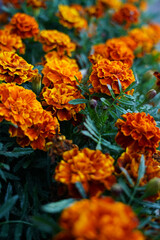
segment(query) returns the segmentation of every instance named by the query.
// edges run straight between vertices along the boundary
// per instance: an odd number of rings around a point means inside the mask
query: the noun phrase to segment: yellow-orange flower
[[[73,7],[72,7],[65,5],[61,5],[60,3],[59,7],[59,11],[57,15],[59,18],[59,22],[64,26],[70,29],[73,28],[78,29],[76,30],[86,29],[88,24],[87,23],[86,19],[80,16],[79,12]]]
[[[34,66],[30,64],[27,63],[23,58],[19,56],[15,53],[11,52],[7,52],[1,51],[0,54],[0,78],[1,80],[9,83],[13,82],[19,84],[21,84],[27,81],[31,81],[34,76],[36,76],[38,71],[35,69],[34,71],[33,68]]]
[[[89,15],[89,16],[93,16],[97,18],[99,18],[103,16],[104,12],[104,7],[103,9],[102,5],[97,5],[99,4],[95,5],[94,5],[86,7],[85,10]]]
[[[105,8],[109,9],[107,8],[119,9],[122,3],[120,0],[116,0],[112,1],[108,0],[98,0],[97,3],[98,6],[102,6],[105,10]]]
[[[4,84],[0,84],[0,121],[5,120],[10,122],[14,125],[10,127],[9,132],[12,137],[17,137],[17,142],[23,147],[24,147],[30,144],[34,149],[39,149],[44,150],[45,148],[46,141],[51,140],[56,133],[56,130],[59,130],[59,125],[57,119],[52,117],[51,113],[44,110],[39,102],[37,101],[36,96],[32,91],[16,85],[12,83],[6,83],[8,84],[2,83]]]
[[[0,30],[0,51],[9,51],[16,52],[18,49],[20,53],[23,54],[25,53],[25,47],[23,43],[22,42],[21,38],[15,34],[11,34],[7,31],[5,30]]]
[[[33,9],[42,8],[46,8],[46,6],[45,1],[47,0],[27,0],[27,6],[31,6]]]
[[[38,23],[36,22],[35,18],[28,15],[24,13],[16,13],[11,19],[9,23],[6,27],[11,33],[15,33],[16,34],[22,38],[25,39],[25,38],[29,38],[34,37],[38,35],[39,31]]]
[[[49,61],[46,63],[42,72],[44,74],[43,81],[42,81],[45,86],[53,88],[54,84],[59,84],[63,83],[76,86],[78,84],[75,77],[76,76],[79,82],[80,80],[81,82],[82,76],[81,72],[79,72],[76,65],[74,64],[72,65],[68,60],[55,58],[51,61]]]
[[[132,70],[128,68],[127,64],[124,64],[120,61],[111,61],[107,59],[102,59],[97,62],[97,64],[93,65],[92,69],[93,69],[89,79],[89,81],[92,85],[92,87],[90,90],[92,94],[93,92],[100,93],[104,93],[110,96],[111,94],[109,90],[107,85],[109,84],[112,88],[115,94],[119,94],[120,92],[118,83],[118,79],[119,80],[124,91],[131,83],[135,81],[135,79]],[[130,94],[133,92],[128,92],[126,93]]]
[[[146,113],[142,112],[143,113],[130,113],[124,114],[121,116],[125,119],[124,120],[120,119],[118,119],[116,123],[116,127],[118,127],[118,133],[116,136],[116,142],[124,148],[130,147],[131,148],[136,152],[143,152],[141,153],[149,152],[154,153],[159,145],[160,139],[160,130],[157,126],[156,128],[156,123],[153,117],[148,114],[147,116]]]
[[[147,10],[148,5],[146,0],[127,0],[127,2],[134,4],[135,2],[139,7],[142,12],[143,11]]]
[[[153,45],[157,44],[160,40],[160,24],[156,24],[152,23],[154,24],[150,24],[146,26],[142,26],[142,28],[141,28],[144,33],[148,35],[148,36],[151,40],[153,43]]]
[[[112,19],[116,22],[121,25],[124,23],[126,28],[130,27],[130,25],[134,23],[138,23],[138,21],[139,15],[140,15],[138,10],[136,6],[132,5],[133,4],[125,3],[127,4],[123,4],[121,8],[116,12],[113,14]]]
[[[108,154],[104,154],[98,150],[92,150],[88,148],[85,148],[81,150],[75,148],[71,150],[63,153],[63,159],[56,168],[55,173],[55,180],[59,181],[67,185],[72,196],[73,185],[77,182],[81,182],[86,192],[91,196],[99,194],[103,192],[106,188],[109,189],[115,183],[115,179],[113,175],[114,169],[113,162],[114,164],[114,159]]]
[[[143,240],[145,239],[141,232],[135,229],[138,227],[139,222],[131,207],[120,202],[115,202],[112,198],[108,197],[99,198],[93,197],[95,198],[81,200],[76,202],[62,212],[60,219],[60,225],[63,230],[57,237],[53,238],[55,240],[62,240],[66,239],[75,240],[86,240],[90,239],[91,240],[121,240],[125,239],[136,240]]]
[[[136,49],[137,45],[137,44],[132,37],[128,36],[122,36],[118,38],[121,39],[119,40],[123,42],[133,51]]]
[[[16,8],[20,8],[22,3],[25,1],[23,0],[2,0],[3,4],[8,5],[12,5]]]
[[[72,51],[74,51],[76,47],[77,46],[73,43],[71,41],[70,37],[66,34],[63,33],[56,30],[42,30],[40,33],[39,40],[43,45],[43,49],[46,53],[47,52],[51,50],[56,49],[59,55],[62,56],[66,53],[70,56]]]
[[[75,105],[69,104],[69,100],[70,101],[74,99],[79,99],[84,98],[81,94],[81,93],[77,87],[64,84],[55,84],[53,89],[45,88],[43,90],[43,97],[46,103],[51,107],[52,107],[53,111],[57,116],[60,121],[69,120],[73,117],[75,121],[76,119],[76,114],[80,111],[85,108],[85,104],[79,104]]]

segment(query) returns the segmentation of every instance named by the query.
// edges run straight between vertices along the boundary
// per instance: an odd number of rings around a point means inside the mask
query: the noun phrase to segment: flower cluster
[[[108,189],[115,183],[115,179],[113,175],[114,169],[113,162],[114,164],[114,159],[108,154],[104,154],[98,150],[92,150],[88,148],[85,148],[81,150],[75,148],[71,150],[63,153],[63,159],[56,168],[55,173],[55,180],[59,181],[67,185],[69,189],[71,196],[74,191],[74,184],[77,182],[81,182],[86,192],[91,196],[99,194],[107,188]]]
[[[35,94],[30,90],[25,89],[12,83],[6,83],[8,84],[2,83],[4,84],[0,84],[0,121],[4,120],[8,121],[12,123],[9,130],[11,137],[17,137],[17,142],[23,147],[27,146],[30,144],[34,149],[38,149],[45,150],[46,141],[50,140],[55,134],[58,129],[59,131],[59,125],[58,121],[55,117],[53,118],[51,114],[43,109],[41,105],[37,100]]]
[[[119,88],[118,81],[119,80],[122,86],[122,88],[125,92],[125,90],[131,83],[135,81],[133,73],[128,67],[127,64],[124,64],[120,61],[111,61],[107,59],[100,59],[92,68],[92,72],[90,76],[89,81],[92,85],[92,87],[89,91],[99,93],[104,93],[110,96],[111,94],[109,90],[107,85],[111,86],[115,94],[119,94],[120,92]],[[128,92],[129,95],[132,92]]]
[[[1,80],[2,80],[9,83],[14,82],[14,83],[21,84],[27,81],[31,81],[33,77],[35,77],[37,74],[37,69],[33,70],[33,65],[27,63],[23,58],[19,56],[15,53],[11,52],[7,52],[1,51],[0,54],[0,76]]]
[[[102,198],[91,198],[90,200],[86,199],[76,202],[68,208],[64,210],[60,218],[60,226],[62,227],[63,231],[54,238],[54,240],[61,240],[70,239],[76,240],[80,239],[85,240],[89,239],[92,240],[106,239],[106,240],[110,239],[115,240],[130,239],[143,240],[145,239],[141,232],[137,230],[135,230],[138,226],[138,220],[130,206],[128,206],[120,202],[115,202],[112,198],[108,197]]]
[[[121,146],[124,148],[130,147],[129,148],[133,149],[133,151],[138,152],[144,153],[149,152],[154,153],[159,145],[160,139],[160,130],[157,126],[156,128],[156,123],[153,117],[148,114],[147,116],[146,113],[142,112],[143,113],[127,113],[122,115],[123,119],[125,120],[119,119],[118,119],[116,123],[116,127],[118,128],[118,133],[116,136],[116,142]]]
[[[72,51],[74,51],[76,46],[74,45],[76,44],[72,43],[70,37],[66,34],[63,33],[56,30],[42,30],[40,33],[39,40],[42,44],[43,45],[43,49],[46,53],[47,52],[51,50],[56,49],[59,55],[62,56],[66,53],[70,56]]]
[[[16,13],[11,19],[9,23],[6,27],[10,32],[16,34],[22,38],[22,39],[34,37],[38,35],[39,31],[38,23],[36,22],[35,18],[28,15],[24,13]]]
[[[85,29],[87,28],[87,22],[84,18],[80,16],[79,12],[73,7],[72,7],[65,5],[61,5],[60,3],[59,7],[59,11],[57,15],[59,18],[60,23],[64,26],[68,28],[74,28],[78,30]]]

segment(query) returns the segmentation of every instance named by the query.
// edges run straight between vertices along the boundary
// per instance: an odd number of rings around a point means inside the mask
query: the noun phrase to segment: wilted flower
[[[116,127],[118,127],[118,133],[116,136],[116,141],[121,147],[125,148],[129,147],[133,149],[133,151],[142,153],[149,152],[154,153],[159,145],[160,139],[160,130],[157,126],[156,128],[156,123],[153,117],[148,114],[147,116],[146,113],[142,112],[143,113],[127,113],[122,115],[122,116],[125,120],[119,119],[118,119],[116,123]]]
[[[0,51],[3,51],[16,52],[18,49],[20,53],[23,54],[25,53],[25,46],[22,41],[20,37],[15,34],[11,34],[6,30],[0,30]]]
[[[140,15],[138,10],[136,6],[132,5],[133,4],[125,3],[127,4],[123,4],[119,10],[113,14],[112,19],[116,22],[121,25],[124,23],[125,23],[125,28],[129,28],[131,24],[136,23],[138,23],[139,14]]]
[[[78,29],[76,30],[86,29],[88,24],[87,23],[86,19],[80,16],[79,12],[73,7],[72,7],[65,5],[61,5],[60,3],[59,7],[59,11],[57,15],[59,18],[60,23],[64,26],[70,29],[73,28]]]
[[[44,99],[47,104],[47,106],[49,106],[52,108],[53,114],[54,112],[60,121],[69,120],[73,117],[75,121],[76,119],[76,114],[81,110],[85,108],[85,104],[79,104],[75,105],[69,104],[69,101],[76,99],[82,99],[84,98],[78,88],[75,86],[73,86],[67,85],[63,83],[61,84],[55,84],[53,89],[45,88],[44,87],[43,92],[42,94]]]
[[[9,23],[6,27],[10,32],[16,34],[22,38],[25,39],[25,38],[29,38],[34,37],[38,35],[39,31],[38,23],[36,22],[35,18],[28,15],[24,13],[16,13],[11,19]]]
[[[19,84],[21,84],[27,81],[31,81],[32,79],[32,78],[36,76],[38,71],[35,69],[34,71],[33,68],[34,66],[30,64],[27,63],[23,58],[12,52],[5,52],[1,51],[0,54],[0,76],[1,80],[9,83],[13,82]]]
[[[73,185],[77,182],[81,182],[85,190],[88,194],[93,196],[102,193],[106,188],[110,189],[113,184],[115,183],[115,179],[113,175],[114,169],[113,162],[114,164],[114,159],[108,154],[104,154],[98,150],[93,150],[86,148],[79,150],[76,148],[71,150],[64,153],[63,155],[63,159],[56,168],[55,173],[55,180],[59,181],[67,185],[72,196]]]
[[[89,81],[92,85],[92,87],[90,90],[92,94],[93,92],[100,93],[104,93],[110,96],[111,96],[111,94],[109,90],[107,85],[110,85],[115,94],[119,94],[120,93],[118,81],[119,80],[121,84],[123,90],[125,90],[131,83],[135,81],[135,79],[132,71],[128,68],[127,64],[124,64],[120,61],[111,61],[107,59],[102,59],[97,62],[97,64],[93,65],[92,69],[93,69],[89,79]],[[133,92],[128,92],[129,95]]]
[[[118,240],[126,239],[135,240],[143,240],[145,239],[141,232],[134,229],[138,227],[139,222],[137,218],[131,208],[131,207],[120,202],[115,202],[112,198],[108,197],[101,198],[94,198],[81,200],[76,202],[62,212],[60,219],[60,225],[63,229],[61,233],[56,237],[52,240],[65,240],[63,239],[77,240],[81,239],[82,240],[103,240],[101,239],[109,240],[107,239]]]
[[[51,50],[56,49],[59,55],[61,56],[65,55],[65,53],[70,56],[72,51],[74,51],[76,47],[77,46],[73,43],[71,41],[70,37],[66,34],[63,33],[56,30],[42,30],[40,33],[39,40],[43,45],[43,49],[46,53],[47,52]]]

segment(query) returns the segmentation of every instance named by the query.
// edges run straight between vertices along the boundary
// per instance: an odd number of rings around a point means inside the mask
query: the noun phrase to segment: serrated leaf
[[[145,166],[145,162],[144,155],[142,155],[140,161],[140,163],[138,171],[137,186],[140,182],[140,181],[144,176],[146,167]]]
[[[113,90],[109,84],[107,84],[108,89],[111,94],[112,98],[115,99],[116,98],[114,93]]]
[[[86,99],[74,99],[70,101],[67,103],[74,105],[87,103],[89,101]]]
[[[125,168],[121,167],[120,168],[121,170],[124,174],[128,181],[131,186],[134,186],[134,184],[129,174]]]
[[[108,100],[104,98],[100,98],[101,102],[103,102],[105,105],[110,106],[111,104]]]
[[[0,208],[0,218],[4,217],[13,207],[15,204],[18,198],[18,196],[13,196],[13,197],[6,201]]]
[[[75,200],[71,198],[69,199],[67,199],[61,200],[57,202],[50,203],[42,206],[42,210],[45,212],[50,213],[56,213],[60,212],[64,209],[68,207],[73,203],[75,202]]]

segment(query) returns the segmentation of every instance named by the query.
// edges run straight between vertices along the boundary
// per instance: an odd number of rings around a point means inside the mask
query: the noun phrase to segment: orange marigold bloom
[[[23,58],[19,56],[15,53],[11,52],[7,52],[1,51],[0,54],[0,77],[2,81],[5,81],[9,83],[13,82],[19,84],[21,84],[27,81],[31,81],[33,77],[35,77],[37,74],[37,69],[33,70],[33,65],[27,63]]]
[[[92,72],[90,76],[89,81],[92,85],[92,87],[90,90],[92,94],[93,92],[100,93],[104,93],[110,96],[111,96],[111,94],[109,90],[107,85],[109,84],[112,88],[115,94],[119,94],[120,92],[118,83],[118,79],[121,83],[122,89],[125,90],[131,83],[135,81],[135,79],[132,70],[128,68],[127,64],[124,64],[120,61],[111,61],[107,59],[100,59],[92,68]],[[130,94],[134,91],[130,91],[126,94]]]
[[[62,56],[66,53],[67,53],[67,55],[71,56],[71,52],[75,50],[76,46],[73,42],[72,44],[70,37],[66,34],[63,33],[56,30],[42,30],[40,33],[39,40],[43,45],[43,49],[46,53],[47,52],[51,50],[56,49],[59,55]]]
[[[102,8],[106,8],[109,9],[107,8],[119,9],[122,3],[121,0],[116,0],[112,1],[108,0],[98,0],[97,3],[97,5],[104,7]]]
[[[134,23],[138,23],[138,19],[140,14],[136,6],[132,5],[133,4],[125,3],[127,4],[123,4],[121,8],[116,12],[113,14],[112,19],[116,22],[121,25],[124,23],[125,23],[125,28],[131,27],[129,26]]]
[[[0,51],[9,51],[16,52],[18,49],[20,53],[23,54],[25,53],[25,47],[20,37],[15,34],[10,34],[8,31],[4,30],[0,30]]]
[[[146,33],[153,43],[153,45],[157,44],[160,40],[160,24],[150,24],[146,26],[142,26],[142,30],[145,34]]]
[[[70,29],[73,28],[78,29],[76,30],[86,29],[88,24],[87,23],[86,19],[84,19],[84,18],[80,16],[79,12],[73,7],[72,7],[65,5],[61,5],[60,3],[59,7],[59,11],[57,15],[59,18],[60,23],[64,26]]]
[[[99,18],[103,16],[104,12],[104,7],[103,9],[102,5],[97,5],[99,4],[95,5],[94,5],[86,7],[85,10],[89,15],[94,17]]]
[[[76,202],[62,212],[60,219],[60,225],[63,230],[57,237],[53,238],[55,240],[62,240],[67,239],[80,240],[120,240],[124,239],[139,240],[143,240],[145,239],[141,232],[135,229],[138,227],[139,222],[131,207],[120,202],[116,202],[110,197],[99,198],[93,197],[95,198],[81,200]],[[65,239],[65,235],[67,236]]]
[[[115,179],[113,175],[114,169],[113,162],[114,164],[114,159],[108,154],[104,154],[98,150],[92,150],[88,148],[85,148],[81,150],[74,148],[74,149],[64,152],[63,159],[56,168],[55,173],[55,180],[59,181],[67,185],[72,196],[73,185],[77,182],[81,182],[86,192],[92,196],[102,193],[106,188],[109,189],[115,183]]]
[[[54,84],[59,84],[63,83],[76,86],[78,84],[75,78],[75,76],[77,77],[78,81],[81,81],[82,77],[82,76],[81,72],[79,72],[76,65],[75,64],[71,65],[71,64],[68,60],[55,58],[55,59],[46,63],[42,72],[44,75],[42,83],[46,86],[51,88],[54,87]]]
[[[129,36],[123,36],[119,37],[120,41],[124,42],[133,52],[136,48],[137,46],[137,44],[134,40],[134,39]]]
[[[6,27],[11,33],[15,33],[16,34],[22,38],[25,39],[25,38],[29,38],[34,37],[38,35],[39,31],[38,23],[36,22],[35,18],[28,15],[24,13],[16,13],[11,19],[9,24]]]
[[[42,8],[46,8],[46,3],[45,5],[46,0],[27,0],[27,6],[31,6],[33,9]]]
[[[70,101],[74,99],[79,99],[84,98],[81,94],[78,88],[74,86],[67,85],[62,83],[63,84],[55,84],[53,89],[45,88],[43,90],[43,95],[44,99],[47,104],[48,105],[52,107],[53,111],[54,112],[55,112],[57,116],[60,121],[69,120],[73,117],[75,121],[76,119],[76,114],[80,111],[85,108],[85,104],[79,104],[75,105],[69,104],[69,100]]]
[[[56,129],[59,130],[59,124],[57,119],[52,117],[51,113],[44,110],[39,102],[37,101],[36,96],[32,91],[16,85],[12,83],[6,83],[8,84],[2,83],[4,84],[0,84],[0,121],[5,120],[10,122],[15,125],[10,127],[9,131],[11,137],[17,137],[17,142],[23,147],[27,146],[30,144],[34,149],[38,149],[45,150],[46,141],[50,141],[56,133]]]
[[[136,152],[143,152],[141,153],[149,152],[154,153],[159,145],[160,139],[160,130],[157,126],[156,128],[156,123],[153,117],[148,114],[147,116],[146,113],[142,112],[143,113],[130,113],[124,114],[121,116],[125,119],[124,120],[120,119],[118,119],[116,123],[116,127],[118,127],[118,133],[116,136],[116,142],[124,148],[130,147]]]
[[[25,1],[23,0],[2,0],[3,4],[6,5],[12,5],[16,8],[20,8],[22,3]]]

